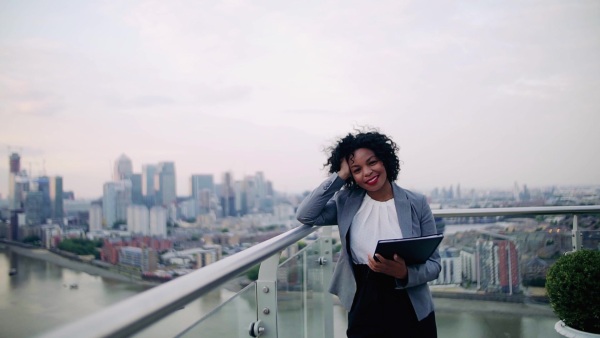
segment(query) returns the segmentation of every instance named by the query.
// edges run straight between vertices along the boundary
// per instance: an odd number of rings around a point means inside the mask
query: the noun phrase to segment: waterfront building
[[[441,270],[438,278],[430,283],[433,285],[460,285],[462,282],[462,270],[460,252],[457,248],[448,247],[450,248],[440,248],[439,252],[441,257]]]
[[[478,264],[477,263],[477,257],[475,252],[472,248],[466,247],[461,250],[460,255],[461,264],[462,278],[463,283],[472,284],[470,283],[475,283],[478,281],[477,276],[478,269],[477,268]]]
[[[132,161],[123,153],[115,162],[114,166],[113,181],[119,181],[127,179],[130,179],[133,173]]]
[[[520,292],[519,286],[521,282],[519,264],[519,254],[517,246],[513,241],[507,240],[495,241],[497,247],[498,255],[498,270],[500,287],[502,292],[511,294]]]
[[[142,248],[129,246],[125,246],[120,248],[119,257],[119,264],[126,265],[135,267],[140,268],[143,272],[148,271],[153,271],[157,269],[158,260],[158,256],[156,251],[152,249],[146,248]]]

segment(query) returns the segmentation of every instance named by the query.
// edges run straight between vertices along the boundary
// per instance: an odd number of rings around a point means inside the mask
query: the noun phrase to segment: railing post
[[[260,329],[257,329],[260,337],[270,338],[274,338],[278,337],[277,318],[277,269],[278,269],[280,253],[277,253],[261,263],[259,271],[259,276],[256,282],[257,286],[256,290],[257,294],[257,319],[260,323]]]
[[[322,303],[324,325],[322,337],[334,337],[333,316],[333,300],[332,296],[328,291],[332,277],[334,264],[333,263],[332,226],[326,226],[326,227],[322,227],[320,237],[321,237],[320,246],[320,262],[322,270],[323,291],[323,305]]]
[[[572,251],[576,251],[581,250],[582,246],[582,236],[581,232],[578,228],[578,217],[575,213],[575,215],[573,215],[573,219],[572,240]]]

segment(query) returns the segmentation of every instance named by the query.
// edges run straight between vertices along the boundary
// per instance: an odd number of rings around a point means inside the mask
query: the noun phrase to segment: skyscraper
[[[196,200],[200,199],[201,192],[205,189],[209,189],[210,191],[214,191],[214,182],[213,175],[209,174],[197,174],[191,176],[190,185],[191,190],[190,195]]]
[[[191,176],[190,183],[190,194],[194,203],[195,208],[195,212],[200,214],[207,213],[210,208],[210,200],[215,191],[215,187],[214,182],[213,175],[209,174],[197,174]]]
[[[51,216],[53,221],[57,223],[62,226],[64,222],[63,192],[63,180],[61,176],[55,176],[50,179],[50,194]]]
[[[118,181],[126,179],[130,179],[133,172],[132,165],[132,161],[123,153],[115,162],[113,178],[114,181]]]
[[[143,165],[142,170],[142,194],[147,205],[151,206],[155,204],[155,198],[156,192],[155,183],[156,165]]]
[[[234,185],[233,176],[231,172],[224,172],[221,186],[220,199],[222,210],[222,216],[225,217],[232,216],[236,216],[235,199]]]
[[[97,201],[98,202],[92,202],[90,206],[89,217],[89,231],[93,232],[94,231],[99,231],[103,229],[103,224],[102,220],[103,218],[103,214],[101,202]]]
[[[104,222],[109,229],[118,221],[126,221],[127,217],[127,209],[131,203],[131,180],[123,180],[118,182],[108,182],[104,184],[103,199],[103,210]]]
[[[9,188],[9,192],[8,196],[9,200],[9,210],[16,210],[21,208],[20,198],[16,191],[16,178],[20,171],[20,156],[16,153],[12,153],[9,158],[9,183],[8,181]]]
[[[156,190],[156,204],[166,206],[176,202],[177,198],[176,191],[176,180],[175,167],[174,162],[160,162],[157,167],[155,175],[155,179],[154,184]]]
[[[132,203],[138,205],[143,204],[142,186],[142,175],[140,174],[132,174],[130,179],[132,184]]]

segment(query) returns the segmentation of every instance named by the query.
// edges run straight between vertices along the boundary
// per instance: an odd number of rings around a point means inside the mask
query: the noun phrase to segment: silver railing
[[[82,319],[58,328],[42,336],[47,338],[78,337],[128,337],[138,333],[241,274],[261,262],[258,280],[244,291],[253,299],[249,302],[254,307],[249,315],[252,320],[243,322],[229,322],[225,324],[238,327],[239,336],[247,336],[278,337],[282,328],[278,328],[278,305],[277,278],[278,271],[286,262],[279,264],[281,252],[309,235],[319,228],[302,225],[285,233],[188,274],[127,299]],[[574,215],[573,228],[573,250],[581,249],[581,236],[578,227],[577,215],[600,213],[600,205],[588,206],[503,208],[460,209],[434,210],[433,215],[438,218],[512,216],[553,215]],[[306,263],[293,268],[304,278],[300,287],[307,288],[308,270],[322,267],[318,282],[323,284],[309,294],[305,293],[294,294],[293,289],[288,292],[293,302],[308,302],[307,297],[313,297],[316,293],[325,294],[332,271],[332,250],[331,227],[322,227],[324,233],[317,242],[299,253]],[[302,317],[305,322],[311,316],[308,312],[317,310],[318,314],[311,317],[318,317],[323,327],[317,329],[319,337],[333,337],[332,298],[321,296],[318,303],[307,306],[303,305]],[[190,328],[182,326],[179,336],[185,337]],[[203,325],[203,318],[199,318],[197,325]],[[302,336],[312,336],[306,331]],[[290,318],[290,323],[296,319]]]

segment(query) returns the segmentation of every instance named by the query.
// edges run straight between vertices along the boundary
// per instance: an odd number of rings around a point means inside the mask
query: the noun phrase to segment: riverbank
[[[0,248],[4,248],[17,254],[32,258],[41,260],[73,270],[88,273],[86,274],[101,276],[101,277],[115,280],[134,283],[142,285],[155,285],[144,281],[138,280],[86,263],[76,261],[66,258],[42,248],[27,248],[5,242],[0,243]]]

